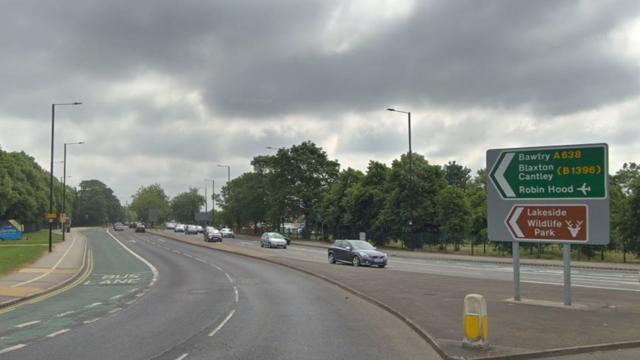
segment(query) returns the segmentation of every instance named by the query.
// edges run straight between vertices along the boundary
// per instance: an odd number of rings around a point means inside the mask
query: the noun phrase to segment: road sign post
[[[491,241],[512,241],[513,249],[514,287],[514,300],[520,299],[519,269],[519,242],[563,243],[563,257],[565,269],[565,289],[564,304],[571,305],[570,282],[570,266],[571,244],[596,245],[609,244],[608,144],[583,144],[575,145],[487,150],[487,206],[488,236]]]

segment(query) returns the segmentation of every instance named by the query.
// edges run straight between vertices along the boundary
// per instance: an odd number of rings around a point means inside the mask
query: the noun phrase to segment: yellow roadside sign
[[[57,219],[57,213],[53,212],[54,213],[47,213],[45,216],[48,220],[52,221]]]

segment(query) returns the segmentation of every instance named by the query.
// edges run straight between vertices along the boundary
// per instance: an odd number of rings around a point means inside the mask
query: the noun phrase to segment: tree
[[[437,215],[437,220],[442,240],[445,245],[450,243],[454,243],[454,250],[459,251],[460,245],[468,234],[471,223],[471,213],[465,193],[458,187],[454,185],[449,185],[440,191],[436,197]]]
[[[422,155],[413,153],[413,175],[409,169],[409,159],[407,154],[403,155],[400,160],[393,161],[386,188],[387,198],[383,209],[377,222],[379,226],[387,230],[389,236],[402,240],[407,247],[412,249],[421,248],[425,241],[432,241],[437,238],[438,228],[436,218],[435,198],[438,192],[447,185],[442,167],[429,164]],[[413,224],[409,223],[413,217]],[[413,208],[413,216],[410,212]]]
[[[266,176],[267,183],[265,196],[270,205],[267,216],[272,223],[279,223],[283,217],[296,218],[302,216],[305,222],[303,237],[308,238],[310,224],[317,222],[316,211],[323,195],[329,185],[338,177],[339,165],[337,161],[329,160],[325,151],[308,140],[299,145],[295,145],[290,148],[280,148],[275,156],[262,156],[254,158],[252,163],[256,172]]]
[[[77,198],[76,205],[74,209],[73,223],[77,225],[88,226],[93,226],[102,225],[122,220],[124,215],[122,208],[118,199],[114,195],[112,190],[99,180],[85,180],[80,183]]]
[[[353,191],[357,187],[364,176],[360,171],[349,168],[340,173],[335,181],[329,185],[322,198],[315,212],[321,217],[323,223],[327,225],[335,236],[345,238],[353,238],[358,230],[365,230],[360,227],[360,220],[357,215],[353,213],[354,207],[351,203],[353,196]]]
[[[5,152],[0,149],[0,218],[14,219],[23,224],[28,231],[39,229],[44,222],[44,214],[49,212],[49,173],[39,166],[32,157],[23,152]],[[53,209],[57,212],[61,212],[61,197],[63,185],[54,177],[53,186],[54,193],[53,202]],[[72,208],[75,197],[73,189],[67,186],[67,204]]]
[[[149,216],[152,209],[158,212],[158,223],[166,222],[170,209],[168,197],[159,184],[153,184],[148,186],[139,188],[136,194],[132,196],[132,201],[129,207],[132,210],[136,212],[138,220],[145,221],[149,223],[151,222]]]
[[[466,190],[466,195],[469,200],[470,212],[471,220],[470,229],[472,252],[474,252],[474,245],[483,243],[483,252],[486,253],[486,241],[488,240],[487,217],[487,205],[486,182],[486,171],[482,169],[477,172],[476,177],[470,182],[470,183]]]
[[[449,161],[444,167],[445,177],[449,185],[456,186],[460,188],[465,188],[471,179],[470,175],[471,171],[469,168],[463,166],[456,163],[456,161]]]
[[[239,177],[234,179],[222,189],[223,197],[222,207],[224,221],[229,224],[234,224],[239,227],[251,223],[256,229],[258,223],[264,221],[267,210],[267,205],[265,193],[265,175],[253,172],[243,174]],[[233,192],[228,190],[233,188]]]
[[[178,194],[171,200],[170,205],[171,214],[175,220],[186,223],[194,221],[196,212],[200,211],[200,209],[204,204],[205,200],[204,197],[198,194],[198,189],[194,188],[190,188],[189,191]]]

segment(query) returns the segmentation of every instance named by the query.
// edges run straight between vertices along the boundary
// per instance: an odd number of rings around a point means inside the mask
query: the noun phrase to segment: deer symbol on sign
[[[579,231],[581,230],[583,221],[577,221],[575,227],[571,221],[565,221],[567,225],[567,227],[571,234],[573,238],[577,237]]]

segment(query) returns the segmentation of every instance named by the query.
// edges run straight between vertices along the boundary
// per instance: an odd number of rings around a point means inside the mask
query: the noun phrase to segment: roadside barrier
[[[476,294],[469,294],[465,296],[464,302],[463,325],[464,330],[463,347],[472,348],[484,348],[488,347],[488,319],[486,301],[482,295]]]

